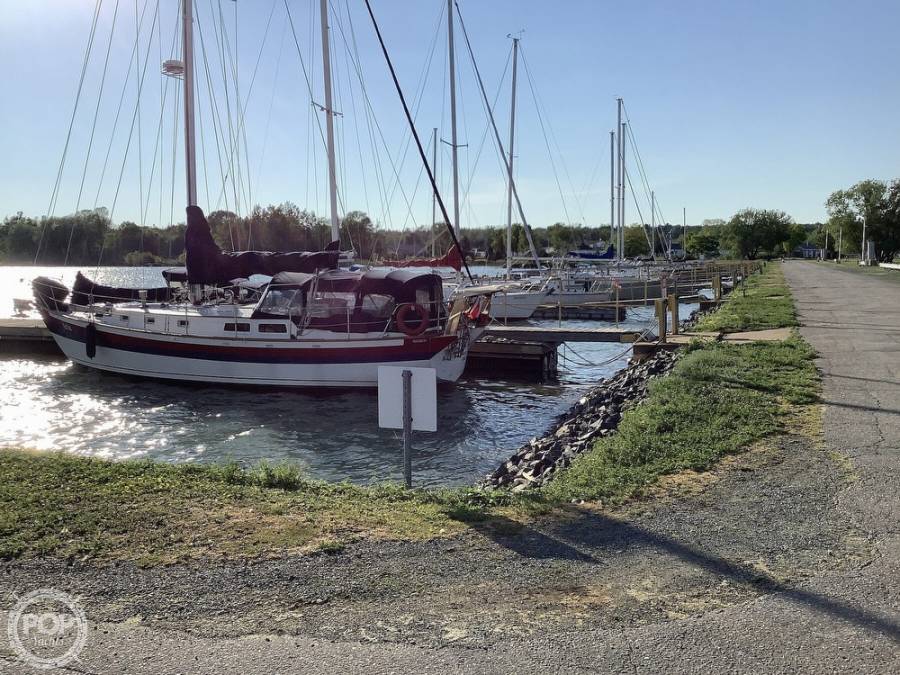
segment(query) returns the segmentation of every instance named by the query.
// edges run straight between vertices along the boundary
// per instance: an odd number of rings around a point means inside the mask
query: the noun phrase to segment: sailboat
[[[452,382],[461,377],[470,347],[489,319],[489,294],[466,295],[445,303],[441,277],[428,269],[378,269],[351,271],[338,269],[339,222],[337,216],[335,154],[332,113],[327,0],[321,0],[321,11],[333,245],[324,251],[285,253],[223,253],[213,240],[206,217],[198,204],[194,128],[193,1],[181,0],[183,62],[166,62],[163,68],[183,76],[185,149],[187,190],[186,269],[168,271],[166,288],[136,290],[97,286],[82,276],[75,289],[41,276],[32,285],[44,322],[61,350],[72,362],[103,371],[175,381],[294,387],[375,387],[379,365],[435,368],[438,380]],[[262,286],[247,281],[254,274],[270,275],[272,280]]]

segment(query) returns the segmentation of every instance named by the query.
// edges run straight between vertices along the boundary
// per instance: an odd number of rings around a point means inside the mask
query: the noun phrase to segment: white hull
[[[482,329],[473,329],[460,345],[457,340],[430,356],[402,359],[402,349],[420,353],[426,344],[431,349],[435,339],[425,337],[414,338],[394,337],[375,339],[315,341],[293,340],[268,344],[263,348],[267,362],[242,355],[238,361],[221,355],[228,349],[240,350],[239,341],[218,340],[169,335],[153,335],[140,331],[103,330],[103,337],[98,338],[93,358],[88,357],[86,343],[77,333],[85,323],[54,312],[54,338],[65,355],[74,362],[90,368],[127,375],[190,382],[291,387],[376,387],[378,367],[382,365],[435,368],[439,381],[454,382],[461,376],[464,369],[469,345]],[[179,347],[191,351],[216,350],[208,358],[151,353],[154,342],[161,351]],[[141,346],[123,349],[106,346],[102,342],[117,339],[137,339]],[[330,354],[320,362],[305,362],[326,351]],[[381,350],[388,356],[380,361],[375,355]],[[360,361],[352,361],[355,354],[365,355]],[[300,355],[295,363],[287,352]]]
[[[499,320],[524,320],[530,318],[539,305],[556,300],[553,296],[548,296],[550,291],[542,290],[540,291],[515,291],[495,293],[492,297],[490,311],[490,317]]]
[[[559,304],[563,306],[577,306],[594,303],[605,303],[610,301],[610,294],[607,292],[556,292],[549,296],[544,304],[548,306],[555,306]]]

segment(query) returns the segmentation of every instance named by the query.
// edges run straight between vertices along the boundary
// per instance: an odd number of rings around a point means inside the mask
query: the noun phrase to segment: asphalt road
[[[410,629],[392,640],[336,637],[335,626],[354,621],[364,597],[350,595],[345,602],[334,601],[316,631],[288,635],[256,630],[233,637],[215,629],[216,613],[204,613],[205,630],[166,630],[166,622],[93,620],[87,645],[73,672],[193,673],[356,672],[555,672],[666,673],[751,672],[755,673],[900,672],[900,332],[900,286],[812,263],[790,262],[784,267],[803,321],[802,334],[817,348],[824,381],[826,454],[782,452],[786,459],[747,477],[725,479],[695,504],[675,505],[645,522],[601,522],[600,518],[569,526],[567,542],[590,559],[559,562],[532,554],[548,549],[546,540],[529,546],[505,540],[502,557],[494,545],[467,543],[471,550],[431,549],[378,549],[379,560],[394,554],[400,574],[417,583],[417,572],[403,567],[410,559],[440,570],[426,584],[440,587],[440,577],[461,572],[446,560],[468,560],[466,571],[486,589],[480,603],[477,593],[454,606],[454,598],[419,593],[402,611],[423,615],[457,607],[458,619],[525,614],[541,601],[542,578],[564,573],[590,587],[598,578],[612,595],[618,574],[632,573],[647,580],[667,569],[672,589],[693,574],[704,577],[683,585],[690,597],[667,615],[652,600],[639,602],[647,616],[632,615],[624,601],[608,611],[620,616],[604,618],[605,605],[584,614],[584,619],[500,632],[500,639],[429,641]],[[198,597],[212,592],[199,584],[228,585],[224,576],[172,570],[171,576],[186,575],[178,584],[184,605],[191,606],[195,582]],[[535,588],[531,596],[507,596],[483,584],[486,573],[500,579],[517,568]],[[864,540],[866,555],[842,564],[826,565],[822,560],[850,536]],[[106,607],[129,603],[125,575],[143,579],[141,571],[126,569],[115,577],[83,572],[120,589]],[[756,555],[783,570],[764,573],[758,589],[745,577],[747,557]],[[355,572],[352,563],[336,561],[333,567],[307,568],[333,582]],[[237,614],[271,613],[271,626],[279,619],[270,607],[246,605],[222,612],[221,622],[233,622]],[[854,477],[848,482],[831,476],[842,466],[828,456],[849,459]],[[620,549],[610,554],[607,531],[618,537],[615,549],[628,548],[628,538],[639,540],[630,557]],[[810,574],[790,574],[805,552],[811,552]],[[56,574],[25,566],[7,571],[8,575]],[[385,565],[365,551],[356,554],[368,568]],[[389,623],[398,605],[387,605],[379,623]],[[730,581],[744,589],[730,596],[719,589]],[[734,527],[735,513],[746,512],[744,529]],[[623,596],[638,593],[633,585],[623,585]],[[144,579],[131,595],[147,593]],[[286,582],[281,582],[276,593],[291,594]],[[87,578],[71,583],[92,589]],[[279,606],[273,594],[265,602]],[[716,517],[730,510],[729,520]],[[268,625],[257,617],[253,626]]]

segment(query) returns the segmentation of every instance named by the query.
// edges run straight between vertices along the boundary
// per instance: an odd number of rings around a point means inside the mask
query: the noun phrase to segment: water
[[[311,475],[327,479],[360,482],[402,480],[399,434],[377,427],[377,394],[373,391],[270,391],[170,384],[116,376],[79,367],[59,358],[3,358],[0,362],[0,445],[64,451],[112,459],[147,458],[173,462],[234,460],[244,463],[288,460],[305,467]],[[439,432],[414,434],[414,481],[420,485],[451,485],[468,483],[491,471],[519,445],[546,431],[552,420],[600,380],[624,366],[631,353],[619,343],[579,343],[560,350],[560,379],[552,385],[471,378],[438,389]],[[12,297],[31,298],[30,278],[42,274],[71,283],[78,268],[34,268],[0,267],[0,316],[12,316]],[[89,277],[114,285],[163,285],[159,268],[100,268],[100,275],[86,269]],[[624,326],[644,328],[651,320],[651,310],[636,309]],[[565,354],[601,365],[566,365]],[[590,322],[570,322],[566,325],[597,325]]]

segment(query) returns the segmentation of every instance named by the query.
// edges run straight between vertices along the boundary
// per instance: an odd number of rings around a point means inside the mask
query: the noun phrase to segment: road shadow
[[[880,384],[885,384],[895,386],[900,386],[900,381],[887,379],[878,379],[855,376],[841,375],[833,373],[828,373],[828,377],[842,379]]]
[[[893,619],[833,597],[780,581],[772,575],[748,564],[740,563],[706,551],[702,547],[680,541],[673,537],[646,529],[633,523],[602,514],[576,509],[563,523],[540,529],[500,516],[493,516],[480,522],[469,522],[470,526],[497,545],[524,557],[538,560],[553,559],[575,561],[596,565],[612,563],[613,556],[625,549],[650,549],[678,559],[735,583],[751,587],[764,593],[773,594],[810,609],[848,622],[868,631],[881,634],[900,644],[900,623]]]
[[[888,408],[873,406],[826,400],[822,399],[822,403],[826,405],[844,408],[866,411],[866,412],[883,413],[894,415],[900,415],[900,410],[892,408]]]

